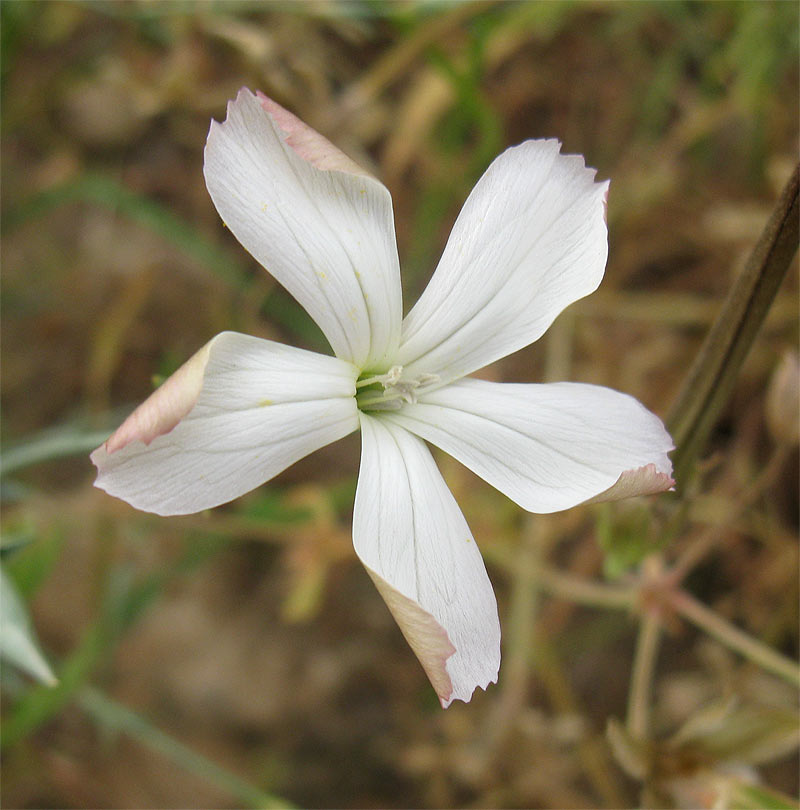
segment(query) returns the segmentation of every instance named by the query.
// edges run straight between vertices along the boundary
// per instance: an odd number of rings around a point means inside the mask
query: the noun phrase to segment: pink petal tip
[[[669,473],[659,471],[654,462],[650,464],[623,472],[613,486],[591,499],[587,503],[601,502],[619,500],[637,496],[650,495],[674,489],[675,482]]]
[[[337,171],[365,176],[372,176],[320,134],[292,113],[258,90],[256,95],[263,108],[286,136],[286,143],[294,150],[296,154],[319,170],[328,171]],[[251,92],[243,88],[240,94]]]
[[[99,467],[104,457],[121,449],[136,440],[148,445],[158,436],[169,432],[185,417],[196,403],[201,390],[211,342],[201,349],[162,384],[149,398],[139,405],[105,443],[91,454],[92,461]]]

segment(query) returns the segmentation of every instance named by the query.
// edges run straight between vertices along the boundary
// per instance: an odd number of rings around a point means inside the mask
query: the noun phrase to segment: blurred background
[[[531,517],[444,455],[436,456],[481,548],[498,596],[505,656],[498,684],[445,712],[351,548],[350,521],[360,451],[357,435],[320,451],[245,498],[202,515],[166,519],[140,513],[95,489],[88,453],[162,380],[218,331],[232,329],[327,352],[316,326],[226,232],[203,185],[202,152],[209,124],[243,85],[273,96],[385,181],[393,196],[407,310],[425,286],[467,192],[498,152],[528,137],[556,137],[610,180],[610,259],[601,291],[571,307],[542,340],[487,370],[494,380],[567,379],[604,384],[632,394],[664,418],[704,337],[793,169],[798,149],[798,5],[791,2],[127,2],[3,2],[2,13],[2,317],[3,565],[60,683],[48,687],[5,663],[3,670],[3,803],[5,807],[548,807],[711,806],[728,789],[728,806],[797,806],[797,688],[672,610],[649,607],[661,629],[650,655],[647,737],[635,741],[623,731],[631,710],[633,669],[642,649],[643,600],[613,600],[610,594],[636,587],[648,569],[687,559],[682,586],[712,616],[789,659],[797,656],[798,603],[796,401],[782,395],[797,341],[797,267],[782,286],[690,485],[679,495]]]

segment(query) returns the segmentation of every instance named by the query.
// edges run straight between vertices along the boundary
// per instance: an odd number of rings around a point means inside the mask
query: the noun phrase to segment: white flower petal
[[[163,515],[191,513],[222,504],[259,486],[301,458],[357,429],[358,419],[354,393],[358,369],[343,360],[228,331],[217,336],[144,402],[91,458],[99,470],[96,486],[138,508]]]
[[[500,660],[500,628],[494,595],[479,551],[464,518],[422,440],[378,417],[361,414],[362,438],[362,458],[355,503],[353,535],[356,552],[367,569],[431,681],[444,708],[454,699],[469,701],[475,688],[496,681]]]
[[[542,513],[563,510],[590,499],[603,500],[667,490],[673,485],[670,461],[667,454],[674,446],[661,421],[632,397],[603,387],[579,383],[503,384],[471,379],[464,379],[422,396],[419,402],[385,414],[384,418],[413,432],[441,448],[528,511]]]
[[[386,187],[364,172],[311,128],[264,96],[260,99],[244,88],[229,105],[225,123],[212,122],[206,146],[204,172],[209,193],[224,222],[244,247],[296,298],[325,333],[336,355],[366,370],[386,371],[399,341],[402,302],[391,198]]]
[[[443,383],[462,377],[537,340],[566,306],[594,291],[602,280],[607,256],[607,232],[604,214],[608,182],[594,183],[595,171],[585,167],[582,157],[559,155],[560,145],[556,140],[526,141],[497,157],[472,191],[457,220],[432,280],[403,323],[402,342],[395,362],[404,366],[409,376],[425,372],[438,374]]]

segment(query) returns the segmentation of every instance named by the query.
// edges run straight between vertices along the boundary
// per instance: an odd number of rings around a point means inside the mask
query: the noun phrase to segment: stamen
[[[414,378],[403,378],[403,366],[397,365],[389,369],[388,373],[381,375],[377,375],[357,381],[356,387],[366,389],[357,394],[358,407],[363,410],[395,410],[402,407],[402,403],[414,404],[424,388],[438,382],[440,378],[436,374],[424,373]],[[383,386],[383,391],[376,390],[378,385]]]

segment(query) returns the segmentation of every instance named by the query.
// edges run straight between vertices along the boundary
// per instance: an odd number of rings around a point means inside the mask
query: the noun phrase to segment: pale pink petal
[[[91,454],[98,471],[96,486],[138,508],[164,515],[190,513],[217,506],[254,489],[306,455],[358,429],[355,384],[358,370],[346,361],[227,331],[217,336],[145,402],[106,443]]]
[[[200,393],[212,343],[208,343],[196,353],[173,374],[146,400],[134,410],[131,414],[103,445],[107,453],[112,453],[121,449],[132,441],[137,440],[148,446],[155,437],[170,431],[194,406]]]
[[[589,499],[588,503],[620,500],[636,496],[657,494],[674,488],[675,482],[670,473],[659,471],[654,463],[641,467],[625,471],[613,486],[593,498]]]
[[[529,512],[547,513],[566,509],[591,499],[605,499],[664,491],[672,486],[671,463],[667,454],[674,446],[660,419],[631,397],[604,387],[577,383],[525,384],[504,384],[464,378],[435,391],[423,394],[417,403],[386,413],[383,418],[416,434],[446,451]]]
[[[365,370],[383,372],[391,365],[399,341],[402,310],[400,281],[391,198],[387,189],[291,114],[272,101],[243,89],[229,105],[224,123],[212,122],[205,151],[204,172],[209,193],[225,224],[247,250],[294,296],[320,327],[337,356]]]
[[[428,611],[424,610],[417,602],[403,594],[369,567],[365,566],[367,571],[406,639],[422,665],[424,670],[442,703],[446,707],[452,699],[453,685],[447,669],[447,661],[456,651],[445,630]]]
[[[454,699],[469,701],[475,688],[496,681],[500,660],[500,629],[494,595],[479,551],[464,518],[422,440],[378,417],[361,414],[362,438],[362,459],[356,496],[353,532],[355,549],[408,640],[445,707]]]
[[[262,106],[286,135],[286,143],[303,159],[322,171],[338,171],[368,177],[372,176],[318,132],[303,122],[295,115],[258,90],[256,94]]]
[[[442,384],[462,377],[537,340],[566,306],[594,291],[602,280],[607,256],[607,229],[604,217],[608,182],[595,183],[595,170],[586,168],[582,157],[560,155],[560,144],[556,140],[528,141],[505,151],[492,163],[469,196],[455,224],[436,271],[424,293],[403,322],[401,345],[396,360],[410,377],[426,373],[438,375]]]

